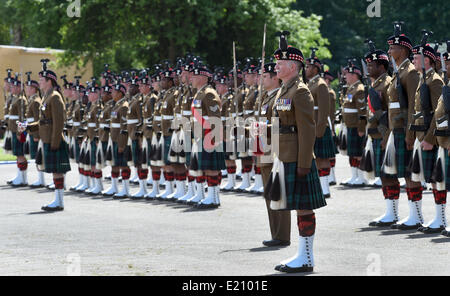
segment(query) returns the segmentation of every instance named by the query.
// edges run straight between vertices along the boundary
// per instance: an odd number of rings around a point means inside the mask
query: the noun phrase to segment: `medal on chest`
[[[193,103],[194,108],[201,108],[201,100],[197,99],[195,99],[194,98]]]
[[[289,111],[291,110],[291,106],[292,100],[290,99],[278,99],[277,102],[276,106],[276,110],[281,111]]]
[[[353,96],[352,94],[348,94],[347,97],[347,101],[352,102]]]

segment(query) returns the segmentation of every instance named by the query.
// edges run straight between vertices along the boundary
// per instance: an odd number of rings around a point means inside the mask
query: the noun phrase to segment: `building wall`
[[[26,77],[25,73],[30,71],[32,72],[31,79],[38,81],[38,73],[43,69],[40,60],[46,58],[50,60],[48,68],[54,71],[58,75],[58,84],[62,85],[62,81],[59,77],[67,75],[67,81],[74,81],[73,77],[77,75],[82,76],[80,83],[84,85],[86,81],[90,80],[93,74],[93,67],[90,61],[84,69],[76,69],[75,65],[68,67],[56,67],[54,63],[57,59],[57,55],[64,52],[61,50],[56,50],[36,48],[30,48],[11,46],[4,46],[0,45],[0,77],[2,80],[2,85],[0,93],[0,118],[3,118],[5,100],[3,84],[3,79],[8,76],[6,70],[10,67],[13,71],[13,73],[22,73],[21,81],[26,82]]]

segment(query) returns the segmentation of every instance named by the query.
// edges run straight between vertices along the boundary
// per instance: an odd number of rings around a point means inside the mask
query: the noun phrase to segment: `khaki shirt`
[[[429,87],[432,106],[432,110],[436,110],[440,96],[442,95],[442,90],[444,83],[441,77],[432,69],[426,74],[426,83]],[[437,143],[435,135],[434,137],[434,132],[436,128],[436,119],[434,115],[433,116],[430,126],[427,132],[416,131],[416,136],[419,141],[425,141],[430,144],[436,145]],[[414,109],[416,113],[421,112],[420,85],[418,86],[415,97],[415,104]],[[423,125],[424,121],[423,117],[416,119],[414,124],[419,125]]]
[[[152,92],[144,97],[143,108],[142,112],[143,122],[143,136],[148,139],[151,139],[153,130],[153,121],[154,107],[158,97],[155,93]]]
[[[16,122],[20,120],[22,122],[26,120],[27,101],[25,97],[21,95],[17,95],[19,96],[13,96],[9,109],[9,119],[8,126],[11,131],[11,132],[16,133],[17,131],[17,124]]]
[[[209,118],[214,117],[220,119],[221,117],[221,101],[219,96],[215,89],[209,85],[205,85],[199,89],[193,99],[192,105],[192,109],[193,113],[191,117],[191,122],[194,123],[201,124],[201,119],[195,116],[195,114],[201,115],[202,119],[209,123]],[[213,124],[211,124],[211,128],[214,128]],[[194,136],[197,136],[194,132]]]
[[[372,87],[378,94],[381,100],[382,108],[383,111],[388,111],[388,106],[389,100],[387,91],[392,79],[387,73],[385,73],[379,77],[372,83]],[[379,139],[383,138],[385,141],[389,135],[388,131],[386,135],[382,135],[378,132],[370,135],[373,139]],[[379,124],[376,120],[368,123],[368,128],[377,128]],[[374,115],[369,108],[369,119]]]
[[[42,100],[39,94],[33,94],[29,99],[28,107],[27,108],[26,117],[28,124],[39,121],[39,110],[42,103]],[[36,131],[32,133],[30,131],[30,135],[35,139],[39,139],[39,133],[40,132]]]
[[[161,91],[158,95],[154,105],[153,122],[153,132],[155,133],[159,133],[162,131],[161,128],[161,124],[162,118],[161,114],[162,104],[163,98],[165,91]]]
[[[172,136],[173,128],[172,124],[174,119],[174,112],[176,100],[179,94],[179,91],[177,87],[172,87],[171,89],[167,90],[164,96],[161,103],[161,127],[163,136]]]
[[[92,103],[90,107],[89,111],[86,116],[87,126],[87,137],[92,141],[98,136],[99,126],[99,118],[101,111],[101,103],[99,98],[97,101]]]
[[[117,101],[111,111],[111,130],[110,132],[112,141],[117,143],[119,149],[122,150],[126,147],[128,139],[128,135],[122,132],[127,130],[127,116],[129,104],[125,97]]]
[[[366,107],[364,90],[364,86],[359,80],[353,84],[349,86],[347,92],[346,97],[343,98],[342,110],[343,114],[343,120],[346,126],[350,128],[358,128],[358,132],[365,132],[366,120],[362,120],[360,116],[365,116],[367,111]]]
[[[104,104],[103,108],[101,108],[99,118],[99,133],[98,131],[99,140],[103,142],[108,142],[110,134],[110,130],[108,130],[108,128],[110,129],[111,117],[111,113],[112,109],[115,105],[115,100],[111,99],[105,103]]]
[[[330,102],[329,91],[328,86],[323,78],[320,77],[320,75],[317,75],[308,82],[308,87],[314,99],[314,113],[316,125],[316,137],[319,138],[323,137],[325,132],[326,127],[329,125],[328,120],[330,109]]]
[[[314,109],[314,100],[307,86],[301,81],[300,77],[296,77],[281,87],[276,96],[272,111],[275,117],[279,117],[280,126],[297,126],[297,133],[279,134],[279,159],[284,162],[297,162],[297,168],[310,168],[314,157],[314,145],[316,136],[315,132]]]
[[[389,127],[391,130],[395,128],[406,128],[406,139],[413,140],[415,137],[414,132],[409,130],[408,128],[412,122],[414,111],[415,96],[420,80],[420,76],[408,58],[398,66],[400,81],[408,100],[407,121],[400,114],[405,111],[401,110],[399,106],[399,95],[397,89],[396,90],[397,78],[395,74],[388,88],[389,106]]]
[[[137,139],[136,132],[141,129],[142,125],[142,120],[143,116],[142,113],[142,109],[143,103],[142,94],[138,93],[132,98],[129,104],[129,107],[127,115],[127,125],[128,137],[133,141]]]

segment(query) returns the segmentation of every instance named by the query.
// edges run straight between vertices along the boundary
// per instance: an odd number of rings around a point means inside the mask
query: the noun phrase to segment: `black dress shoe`
[[[265,240],[261,243],[264,245],[268,247],[281,246],[288,246],[290,245],[290,241],[286,241],[274,239],[270,240]]]
[[[409,225],[403,224],[398,225],[396,229],[403,230],[416,230],[420,227],[422,226],[422,225],[418,223],[418,224],[413,225]]]
[[[329,186],[334,186],[338,184],[335,182],[331,182],[330,181]]]
[[[280,266],[276,266],[275,269],[281,272],[290,273],[296,273],[307,272],[311,272],[313,271],[313,267],[305,265],[304,265],[300,267],[290,267],[286,265],[282,265]],[[278,269],[276,268],[278,267]]]
[[[54,207],[44,206],[40,208],[42,209],[42,210],[50,212],[61,211],[65,210],[64,209],[63,207]]]
[[[441,233],[441,235],[445,236],[450,237],[450,231],[448,231],[444,229]]]
[[[217,208],[220,206],[217,204],[196,204],[194,207],[198,209],[206,209]]]
[[[438,228],[423,227],[422,232],[426,234],[441,233],[444,229],[445,231],[445,227],[442,226]]]

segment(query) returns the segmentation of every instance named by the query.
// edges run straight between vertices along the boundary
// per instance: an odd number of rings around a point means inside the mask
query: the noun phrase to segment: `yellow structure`
[[[67,75],[67,80],[72,82],[74,76],[78,75],[82,76],[80,82],[84,85],[86,81],[90,80],[93,74],[93,69],[92,62],[89,62],[84,69],[76,69],[76,66],[58,68],[54,63],[57,59],[56,55],[65,52],[62,50],[40,48],[31,48],[15,46],[8,46],[0,45],[0,77],[2,80],[2,87],[0,101],[0,119],[3,118],[4,97],[3,80],[7,75],[6,69],[13,69],[12,76],[16,73],[22,73],[21,81],[26,82],[26,77],[25,73],[30,71],[32,72],[31,79],[38,81],[38,73],[43,69],[40,60],[46,58],[50,60],[48,68],[54,71],[58,76],[58,84],[62,85],[63,80],[59,79],[62,75]]]

